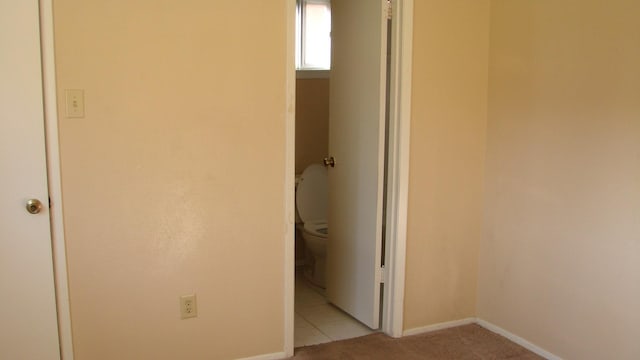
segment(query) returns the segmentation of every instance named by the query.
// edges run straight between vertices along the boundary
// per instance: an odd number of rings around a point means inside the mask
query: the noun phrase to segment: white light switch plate
[[[80,89],[65,89],[66,111],[66,117],[71,118],[82,118],[85,116],[84,103],[84,91]]]

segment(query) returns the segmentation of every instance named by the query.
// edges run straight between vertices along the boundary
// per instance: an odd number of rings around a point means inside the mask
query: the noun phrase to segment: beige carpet
[[[357,338],[317,345],[297,348],[292,359],[397,359],[401,360],[424,359],[458,359],[471,360],[502,359],[544,359],[501,336],[474,324],[427,333],[395,339],[379,333]]]

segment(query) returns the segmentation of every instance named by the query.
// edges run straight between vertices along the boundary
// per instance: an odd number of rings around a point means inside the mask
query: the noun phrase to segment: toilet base
[[[325,288],[325,257],[316,257],[312,255],[308,252],[307,257],[306,263],[304,269],[304,277],[310,282],[314,285],[319,287],[323,289]]]

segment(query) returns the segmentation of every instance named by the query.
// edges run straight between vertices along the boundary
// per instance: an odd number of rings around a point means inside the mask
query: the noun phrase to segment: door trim
[[[393,11],[391,68],[389,150],[387,195],[386,260],[387,277],[385,284],[382,320],[382,332],[394,337],[402,337],[405,274],[409,166],[409,151],[411,106],[413,8],[414,0],[392,0]],[[285,145],[284,202],[285,231],[284,242],[284,349],[286,356],[292,356],[294,348],[294,310],[295,254],[295,193],[294,189],[295,167],[295,94],[296,87],[295,58],[295,32],[296,0],[287,0],[285,4],[286,22],[286,57],[285,66],[286,82]]]
[[[409,169],[412,74],[413,14],[413,0],[393,0],[392,40],[391,58],[390,107],[387,189],[386,247],[385,251],[386,257],[385,266],[388,274],[383,295],[382,332],[393,337],[401,337],[403,329],[403,314],[405,278],[406,247]]]
[[[50,218],[56,301],[61,360],[74,360],[67,272],[66,250],[64,232],[59,145],[55,65],[54,30],[52,0],[39,0],[40,10],[40,27],[42,66],[45,133],[48,186],[50,201]]]
[[[295,138],[296,65],[295,60],[296,22],[296,12],[297,0],[286,0],[285,4],[286,22],[286,44],[285,77],[286,96],[285,131],[284,204],[285,229],[284,240],[284,312],[284,350],[286,358],[294,355],[294,308],[295,258]]]

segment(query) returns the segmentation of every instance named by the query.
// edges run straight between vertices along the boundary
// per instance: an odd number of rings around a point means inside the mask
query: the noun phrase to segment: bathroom
[[[399,38],[403,22],[392,20],[399,3],[388,1],[362,2],[319,0],[298,0],[296,43],[296,84],[295,145],[296,205],[294,347],[303,346],[367,335],[377,331],[396,334],[400,331],[395,299],[401,298],[402,288],[394,286],[403,272],[395,271],[396,260],[403,264],[404,259],[393,255],[401,237],[402,215],[396,211],[402,191],[397,176],[402,173],[397,155],[401,152],[402,136],[406,129],[398,127],[407,104],[399,94],[409,94],[407,85],[393,69],[399,63],[402,47]],[[391,230],[385,224],[390,218]]]
[[[324,270],[324,259],[326,235],[321,235],[327,226],[320,225],[319,231],[305,231],[311,224],[310,220],[326,220],[328,195],[327,190],[327,170],[323,165],[323,159],[328,156],[329,134],[329,90],[330,86],[329,55],[331,46],[328,34],[330,27],[330,12],[328,2],[323,3],[301,1],[299,5],[307,17],[315,19],[315,24],[310,19],[306,23],[306,33],[309,38],[312,28],[325,32],[323,45],[313,47],[314,53],[300,54],[296,74],[295,150],[296,196],[295,271],[296,275],[295,286],[294,347],[312,345],[366,335],[373,331],[327,301],[325,295]]]
[[[305,221],[309,227],[309,220],[327,220],[327,204],[328,198],[326,180],[326,169],[320,167],[324,157],[328,155],[329,136],[330,68],[331,41],[330,37],[331,25],[331,7],[330,0],[322,1],[297,0],[296,34],[296,80],[295,149],[296,217],[295,250],[296,278],[304,276],[320,289],[324,289],[324,282],[322,278],[314,280],[314,275],[321,277],[320,271],[315,271],[315,258],[303,238]],[[298,187],[303,173],[309,167],[305,177],[314,172],[313,178],[306,182],[304,186]],[[321,239],[316,239],[317,247],[321,247]]]

